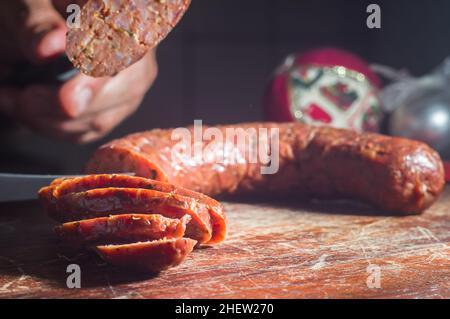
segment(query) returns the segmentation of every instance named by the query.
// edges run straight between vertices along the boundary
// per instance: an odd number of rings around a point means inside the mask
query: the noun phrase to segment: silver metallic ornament
[[[427,143],[438,151],[444,154],[450,153],[450,87],[448,91],[434,90],[424,93],[421,97],[400,106],[395,110],[390,121],[390,134],[418,140],[420,140]]]
[[[389,124],[389,132],[391,135],[404,137],[425,142],[435,149],[445,158],[450,158],[450,60],[446,60],[434,73],[421,78],[405,77],[399,81],[385,88],[382,94],[382,99],[385,110],[392,113]]]

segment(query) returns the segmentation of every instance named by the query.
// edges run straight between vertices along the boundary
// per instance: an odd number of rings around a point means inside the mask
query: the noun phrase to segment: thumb
[[[32,63],[41,63],[61,54],[65,51],[66,31],[66,25],[64,20],[48,1],[44,1],[38,0],[32,4],[25,21],[20,38],[20,45],[23,53]]]
[[[68,118],[77,118],[82,116],[87,113],[92,112],[89,108],[96,96],[100,93],[106,82],[110,79],[106,77],[102,78],[94,78],[81,74],[62,85],[59,89],[58,98],[61,110]]]
[[[46,61],[52,58],[60,55],[65,52],[66,30],[60,27],[57,27],[49,31],[36,35],[32,43],[30,60],[34,62],[38,62]]]

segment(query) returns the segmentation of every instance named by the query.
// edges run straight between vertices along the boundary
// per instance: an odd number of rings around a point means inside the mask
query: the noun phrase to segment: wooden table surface
[[[247,298],[370,298],[374,297],[403,298],[450,298],[450,186],[446,190],[439,202],[421,216],[397,217],[382,214],[364,206],[349,202],[269,203],[225,203],[230,229],[228,239],[220,246],[195,250],[182,265],[155,276],[145,277],[106,267],[92,253],[70,254],[61,247],[52,231],[53,224],[44,214],[36,202],[5,204],[0,205],[0,298]],[[66,285],[66,267],[73,262],[81,266],[81,289],[68,289]],[[380,279],[378,289],[376,280],[378,274]]]

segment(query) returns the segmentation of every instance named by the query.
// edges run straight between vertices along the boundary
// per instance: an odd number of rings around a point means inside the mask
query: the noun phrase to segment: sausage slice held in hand
[[[178,23],[190,5],[190,0],[129,0],[125,1],[107,0],[90,0],[82,7],[80,19],[80,27],[70,28],[67,37],[67,44],[66,53],[74,65],[87,75],[98,77],[114,75],[139,60],[151,49],[161,42]]]

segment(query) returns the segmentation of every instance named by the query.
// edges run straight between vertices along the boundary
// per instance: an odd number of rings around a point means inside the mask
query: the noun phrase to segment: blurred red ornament
[[[377,131],[383,114],[380,105],[380,101],[377,93],[380,86],[380,80],[365,61],[353,54],[340,49],[330,48],[322,48],[295,55],[288,57],[283,65],[278,69],[271,82],[266,93],[265,102],[265,120],[284,122],[289,121],[299,121],[307,124],[324,125],[329,125],[337,127],[350,128],[360,131]]]
[[[445,162],[444,165],[446,180],[448,182],[450,182],[450,162]]]

